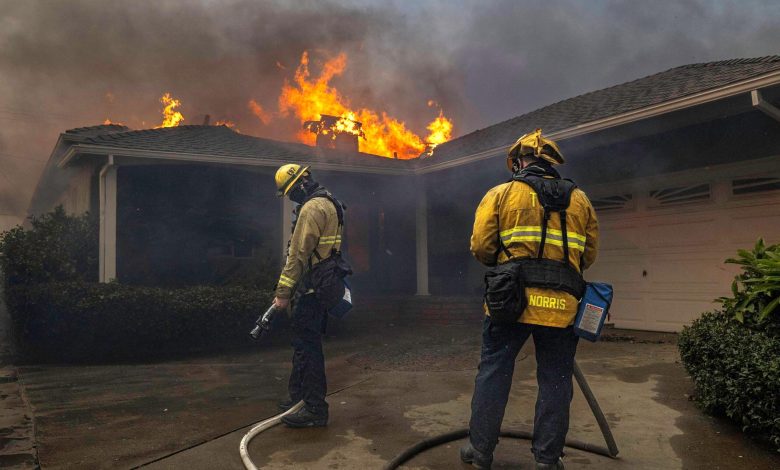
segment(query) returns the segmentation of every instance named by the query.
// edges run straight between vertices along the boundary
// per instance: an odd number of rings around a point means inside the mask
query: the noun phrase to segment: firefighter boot
[[[469,464],[478,469],[485,470],[490,470],[493,461],[492,455],[486,455],[477,450],[470,443],[460,448],[460,457],[463,462]]]
[[[278,408],[283,411],[287,411],[300,401],[292,398],[288,398],[278,403]]]
[[[280,420],[289,427],[295,428],[318,427],[322,427],[327,426],[328,416],[327,411],[321,414],[317,414],[309,411],[305,406],[295,413],[285,416]]]
[[[559,457],[558,461],[552,464],[548,464],[537,462],[536,461],[535,470],[564,470],[564,465],[561,459]]]

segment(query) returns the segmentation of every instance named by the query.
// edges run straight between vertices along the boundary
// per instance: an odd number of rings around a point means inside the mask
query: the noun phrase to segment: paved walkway
[[[26,469],[37,468],[36,455],[33,438],[34,432],[32,414],[21,387],[18,382],[17,368],[13,366],[14,358],[11,335],[11,322],[0,289],[0,468],[7,469]]]
[[[132,468],[140,466],[157,469],[243,469],[238,452],[239,441],[252,423],[276,414],[275,402],[284,395],[290,350],[282,344],[263,344],[253,353],[152,364],[90,366],[33,366],[21,368],[20,375],[35,409],[42,468]],[[250,446],[250,454],[259,467],[309,469],[377,469],[415,441],[466,426],[479,348],[479,320],[453,325],[418,325],[413,328],[384,325],[382,332],[349,331],[346,327],[334,328],[326,345],[332,419],[328,428],[303,430],[276,427],[257,437]],[[735,426],[704,416],[687,397],[692,386],[679,362],[673,336],[620,332],[623,342],[581,343],[577,358],[609,420],[621,452],[617,461],[575,450],[567,451],[567,469],[687,469],[780,468],[780,456],[744,438]],[[504,427],[527,430],[531,423],[535,393],[533,346],[529,344],[520,355]],[[575,393],[570,437],[602,445],[599,430],[579,391]],[[529,442],[502,440],[496,452],[495,469],[533,468]],[[456,442],[428,452],[414,459],[407,468],[447,469],[460,468]]]

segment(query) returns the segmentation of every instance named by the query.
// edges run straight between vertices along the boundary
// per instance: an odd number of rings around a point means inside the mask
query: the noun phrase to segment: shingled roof
[[[195,155],[214,157],[237,157],[242,159],[331,163],[356,165],[368,168],[391,168],[395,169],[406,168],[410,163],[382,157],[370,154],[322,149],[298,143],[285,142],[251,136],[239,133],[225,126],[189,125],[175,127],[139,130],[131,130],[124,126],[104,125],[67,130],[63,136],[74,138],[86,154],[95,148],[140,151],[148,151],[150,157],[160,153]]]
[[[520,135],[540,126],[548,134],[581,126],[692,96],[780,71],[780,56],[769,56],[759,58],[731,60],[685,65],[629,82],[567,99],[460,137],[437,147],[432,158],[421,160],[395,160],[364,153],[327,150],[298,143],[286,142],[240,134],[225,126],[206,126],[188,125],[170,128],[132,130],[122,125],[113,124],[72,129],[62,134],[65,139],[76,144],[84,154],[97,148],[108,149],[114,148],[145,152],[150,156],[160,155],[164,153],[207,157],[217,160],[221,157],[236,157],[244,162],[275,163],[282,161],[296,161],[322,163],[331,169],[352,167],[350,171],[366,170],[401,174],[408,170],[433,171],[479,153],[491,153],[511,144]]]
[[[104,124],[102,125],[91,126],[71,129],[65,131],[65,136],[70,140],[82,141],[87,138],[109,133],[130,131],[130,129],[126,126],[119,124]]]
[[[512,144],[519,136],[540,126],[547,134],[685,97],[780,70],[780,56],[765,57],[729,60],[680,66],[636,80],[564,100],[460,137],[439,146],[430,161],[441,162]]]

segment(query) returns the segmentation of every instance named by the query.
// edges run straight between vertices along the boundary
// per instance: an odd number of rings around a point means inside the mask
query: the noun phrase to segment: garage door
[[[598,262],[586,274],[587,280],[606,280],[615,286],[615,299],[610,316],[616,327],[660,331],[678,331],[702,313],[718,306],[712,299],[729,294],[732,279],[739,270],[736,266],[724,264],[724,260],[735,255],[737,249],[751,247],[760,236],[770,243],[780,243],[780,176],[731,179],[714,183],[704,182],[660,188],[640,193],[626,193],[604,198],[594,198],[601,224],[601,248]]]

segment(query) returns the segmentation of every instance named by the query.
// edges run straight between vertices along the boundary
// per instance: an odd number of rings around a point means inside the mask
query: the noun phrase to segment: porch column
[[[99,282],[107,282],[116,279],[116,231],[117,209],[117,168],[114,163],[114,155],[109,155],[107,164],[100,170],[99,182],[100,222],[99,245]]]
[[[416,266],[417,288],[416,296],[430,296],[429,289],[428,242],[427,197],[424,181],[418,179],[416,202]]]
[[[281,215],[281,263],[282,267],[286,263],[287,247],[288,241],[291,236],[292,212],[293,208],[293,204],[288,197],[282,197],[280,205],[282,214]]]

